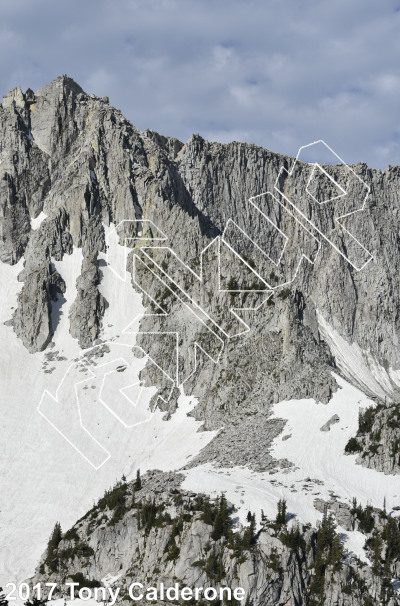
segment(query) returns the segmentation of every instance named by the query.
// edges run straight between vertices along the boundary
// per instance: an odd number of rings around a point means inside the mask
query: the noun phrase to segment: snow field
[[[29,354],[10,327],[0,324],[0,338],[3,346],[0,350],[0,407],[2,422],[2,463],[0,471],[0,543],[3,549],[0,564],[0,587],[9,582],[19,582],[32,575],[56,521],[60,521],[64,531],[92,507],[94,502],[124,474],[133,479],[139,467],[142,473],[149,469],[173,470],[182,466],[213,438],[213,432],[197,432],[201,424],[187,414],[195,406],[195,399],[181,393],[178,410],[169,422],[163,420],[164,413],[157,410],[148,421],[132,427],[126,426],[112,412],[112,391],[116,389],[115,378],[126,376],[124,372],[118,374],[113,366],[121,357],[114,352],[117,347],[126,353],[134,344],[134,334],[124,334],[123,329],[143,311],[140,295],[134,292],[129,281],[121,281],[108,266],[101,266],[102,276],[101,290],[109,305],[104,318],[104,339],[114,339],[110,353],[94,361],[98,366],[75,369],[80,353],[79,346],[69,334],[68,312],[76,294],[75,282],[80,272],[82,258],[81,251],[75,249],[71,255],[65,255],[61,262],[52,261],[66,283],[66,292],[59,304],[59,320],[53,340],[56,345],[48,352],[58,352],[57,357],[66,359],[49,361],[44,372],[45,353]],[[97,471],[37,411],[43,395],[47,391],[53,417],[63,423],[70,412],[68,427],[70,433],[82,429],[76,419],[75,382],[67,383],[58,403],[54,398],[71,365],[81,384],[77,390],[82,408],[82,419],[89,424],[94,436],[112,455]],[[21,285],[16,279],[23,265],[23,260],[14,268],[0,262],[0,322],[10,319]],[[129,360],[130,382],[139,383],[139,372],[145,360]],[[129,399],[132,395],[129,385],[124,385],[129,424],[135,421],[135,407]],[[103,364],[111,371],[101,393],[102,377],[93,382],[92,369],[95,375]],[[144,388],[137,409],[143,411],[154,392],[154,388]],[[70,436],[78,444],[82,434]],[[111,404],[108,409],[100,400],[100,395],[106,404]]]
[[[355,464],[356,455],[344,455],[344,448],[348,440],[357,430],[359,409],[374,404],[362,392],[340,377],[335,375],[340,388],[327,405],[316,404],[314,400],[295,400],[280,402],[274,406],[274,416],[287,420],[283,433],[274,440],[271,453],[277,459],[285,458],[293,463],[293,467],[272,472],[257,473],[245,468],[219,469],[209,464],[186,471],[185,488],[195,491],[205,490],[216,497],[224,491],[228,500],[238,508],[238,520],[245,525],[248,510],[256,513],[259,522],[262,509],[269,518],[275,518],[278,499],[286,499],[289,514],[294,514],[293,521],[315,524],[323,517],[312,505],[316,497],[329,500],[333,494],[340,500],[351,503],[354,496],[364,506],[368,504],[382,508],[385,496],[388,509],[399,504],[400,490],[399,479],[395,476],[388,476]],[[366,539],[360,532],[348,532],[339,527],[338,531],[344,535],[346,549],[365,559],[365,554],[362,549]],[[331,426],[330,432],[321,432],[319,428],[335,414],[339,414],[340,422]],[[281,439],[289,435],[288,439]]]

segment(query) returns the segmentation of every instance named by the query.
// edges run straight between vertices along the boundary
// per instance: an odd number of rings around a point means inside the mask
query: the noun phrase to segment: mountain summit
[[[107,518],[104,542],[150,550],[149,538],[162,541],[170,562],[179,562],[173,542],[185,552],[200,533],[211,534],[210,504],[190,501],[192,493],[207,492],[214,497],[225,489],[240,523],[245,525],[249,509],[252,535],[246,554],[236,552],[228,531],[215,539],[215,561],[198,567],[214,574],[229,539],[235,564],[225,568],[234,578],[237,564],[244,579],[252,575],[249,564],[262,509],[271,521],[283,496],[298,522],[315,526],[302,538],[314,548],[312,563],[304,554],[293,568],[288,563],[301,537],[268,530],[262,534],[270,567],[277,576],[267,594],[246,580],[254,604],[306,599],[303,584],[313,584],[304,567],[318,565],[315,525],[328,505],[343,532],[348,532],[348,550],[365,559],[363,532],[372,550],[373,530],[360,530],[367,504],[397,508],[396,475],[400,472],[398,392],[400,386],[399,249],[399,169],[371,170],[363,163],[355,167],[310,165],[250,144],[208,142],[196,134],[185,143],[149,130],[140,133],[107,99],[85,93],[71,78],[63,75],[37,91],[13,89],[0,106],[0,266],[2,273],[2,371],[4,416],[21,443],[21,458],[6,458],[15,475],[39,499],[48,499],[51,516],[69,526],[123,473],[132,481],[138,469],[182,470],[183,501],[175,504],[163,474],[149,480],[150,491],[159,481],[164,497],[149,511],[144,498],[139,526],[151,515],[152,524],[133,539],[126,529],[133,510],[134,488],[123,483],[97,507],[87,528],[90,551],[76,553],[83,540],[83,524],[63,538],[70,574],[78,574],[85,558],[101,553],[101,562],[91,563],[93,576],[112,571],[127,582],[130,556],[108,561],[100,541],[103,510]],[[6,507],[2,541],[11,544],[14,531],[21,554],[25,549],[22,528],[12,528],[13,510]],[[28,562],[37,561],[50,530],[47,518],[29,536],[35,549]],[[37,469],[43,469],[43,478],[56,477],[57,503],[37,477]],[[29,421],[41,438],[34,457],[24,428]],[[369,567],[364,580],[375,592],[386,591]],[[374,514],[374,529],[384,538],[387,520]],[[337,576],[327,604],[334,604],[344,575]],[[397,554],[387,561],[385,575],[397,575]],[[35,498],[27,498],[19,507],[35,517]],[[50,579],[51,563],[46,557],[38,574]],[[303,579],[292,592],[287,570]],[[180,532],[155,531],[173,521]],[[339,547],[332,534],[329,546],[340,560]],[[146,567],[161,568],[147,553]],[[67,476],[70,483],[67,497],[61,481]],[[177,576],[185,558],[169,574]],[[59,505],[68,499],[68,513]]]

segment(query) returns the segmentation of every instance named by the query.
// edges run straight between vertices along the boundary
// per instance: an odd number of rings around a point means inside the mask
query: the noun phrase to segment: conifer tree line
[[[238,565],[258,555],[258,535],[266,530],[281,541],[295,555],[298,562],[302,562],[311,572],[310,580],[304,590],[304,597],[308,606],[323,606],[327,583],[344,567],[344,550],[342,540],[336,529],[335,517],[326,509],[316,529],[311,528],[311,524],[289,523],[292,516],[288,512],[286,499],[282,498],[277,502],[276,516],[269,520],[261,510],[261,529],[257,530],[255,512],[248,511],[245,525],[238,528],[233,524],[232,514],[235,510],[224,494],[213,500],[202,494],[188,496],[176,488],[170,489],[168,502],[161,501],[149,491],[142,491],[142,479],[137,469],[136,479],[128,484],[125,477],[103,496],[85,516],[89,521],[85,536],[74,527],[63,535],[60,523],[56,523],[49,538],[45,560],[39,570],[43,574],[68,572],[68,558],[72,561],[76,557],[89,557],[95,554],[82,537],[87,536],[95,529],[100,520],[106,520],[107,526],[119,523],[130,510],[131,515],[127,520],[136,519],[138,529],[147,537],[153,531],[157,537],[158,528],[170,527],[169,537],[164,552],[167,561],[176,562],[180,555],[184,527],[196,518],[201,520],[210,527],[209,540],[200,560],[190,565],[202,568],[209,579],[217,583],[226,582],[224,566],[228,552],[231,559],[235,557]],[[400,535],[399,520],[387,514],[385,504],[383,510],[374,510],[370,504],[363,508],[354,498],[350,512],[358,521],[357,529],[366,535],[365,550],[372,564],[371,569],[373,574],[381,578],[383,604],[391,594],[391,579],[396,563],[400,558]],[[280,576],[284,573],[277,553],[271,551],[269,567]],[[166,507],[172,502],[176,507],[177,514],[172,518]],[[345,575],[357,575],[347,562]],[[4,596],[0,591],[0,606],[8,606]],[[36,601],[25,606],[41,606]],[[350,593],[352,580],[346,588]],[[86,584],[97,580],[85,580]]]

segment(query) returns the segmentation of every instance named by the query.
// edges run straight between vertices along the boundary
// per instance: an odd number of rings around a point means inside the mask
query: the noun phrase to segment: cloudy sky
[[[140,129],[150,128],[186,141],[192,133],[199,133],[207,139],[225,142],[236,140],[254,142],[275,151],[295,155],[299,147],[322,138],[348,163],[364,161],[374,168],[400,164],[400,0],[44,0],[0,0],[0,89],[3,94],[16,85],[37,89],[62,73],[72,76],[87,92],[110,97],[110,102],[121,110]]]

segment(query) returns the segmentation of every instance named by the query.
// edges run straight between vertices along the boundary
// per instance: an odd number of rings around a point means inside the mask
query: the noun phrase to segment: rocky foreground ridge
[[[65,583],[76,582],[82,587],[106,586],[111,579],[114,593],[118,587],[120,602],[134,603],[128,594],[130,585],[138,581],[146,587],[172,587],[176,582],[182,587],[244,588],[246,594],[245,603],[254,605],[364,605],[383,604],[393,606],[400,601],[390,580],[400,573],[400,533],[398,520],[382,511],[359,507],[355,501],[352,508],[337,502],[317,502],[316,506],[325,513],[319,528],[296,524],[290,527],[284,501],[278,502],[276,520],[263,519],[261,530],[256,532],[254,513],[248,512],[248,526],[242,527],[235,522],[235,511],[222,496],[213,502],[204,494],[189,493],[179,486],[184,476],[153,471],[129,484],[124,479],[111,490],[81,519],[65,533],[56,525],[42,559],[30,584],[50,582],[57,584],[59,597],[70,592]],[[344,552],[339,535],[335,531],[336,519],[349,530],[359,529],[364,535],[371,566]],[[239,604],[235,599],[223,603]],[[205,604],[207,600],[187,602]]]

